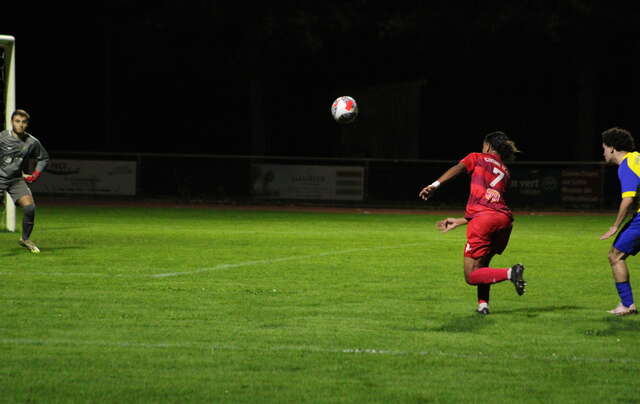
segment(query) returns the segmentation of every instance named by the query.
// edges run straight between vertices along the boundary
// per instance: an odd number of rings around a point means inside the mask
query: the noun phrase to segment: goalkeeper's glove
[[[35,170],[32,174],[24,176],[24,180],[29,183],[34,183],[38,179],[42,172]]]

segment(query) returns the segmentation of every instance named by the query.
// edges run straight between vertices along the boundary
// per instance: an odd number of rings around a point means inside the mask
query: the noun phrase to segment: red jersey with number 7
[[[513,218],[511,210],[507,205],[504,199],[504,195],[507,189],[510,179],[510,174],[508,169],[501,160],[499,156],[495,154],[481,153],[471,153],[461,160],[471,178],[470,183],[470,194],[466,207],[465,218],[470,219],[479,214],[495,211],[503,213]]]

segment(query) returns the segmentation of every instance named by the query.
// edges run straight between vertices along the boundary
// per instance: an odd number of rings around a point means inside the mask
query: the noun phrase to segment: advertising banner
[[[31,189],[37,193],[62,194],[109,195],[135,196],[136,192],[136,162],[132,161],[79,160],[56,160],[52,159],[48,167],[38,181],[30,185]]]
[[[364,167],[352,166],[287,165],[282,164],[252,164],[252,195],[258,198],[271,199],[339,200],[363,201],[364,196]]]
[[[512,178],[507,200],[515,206],[542,207],[580,208],[589,209],[596,209],[601,207],[603,202],[603,171],[598,167],[577,166],[573,167],[541,167],[533,168],[525,166],[514,166],[511,170]]]

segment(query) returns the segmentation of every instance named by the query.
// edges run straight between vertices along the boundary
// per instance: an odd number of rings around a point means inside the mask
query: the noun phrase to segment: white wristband
[[[440,182],[436,180],[437,181],[435,181],[430,185],[436,188],[438,188],[439,187],[441,183]]]

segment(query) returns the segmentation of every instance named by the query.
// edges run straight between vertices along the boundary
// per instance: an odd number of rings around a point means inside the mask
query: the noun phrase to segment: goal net
[[[0,126],[0,131],[11,127],[11,113],[16,109],[15,96],[15,37],[8,35],[0,35],[0,101],[3,103],[0,106]],[[4,193],[5,225],[6,230],[14,233],[16,224],[15,213],[15,204],[6,192]]]

